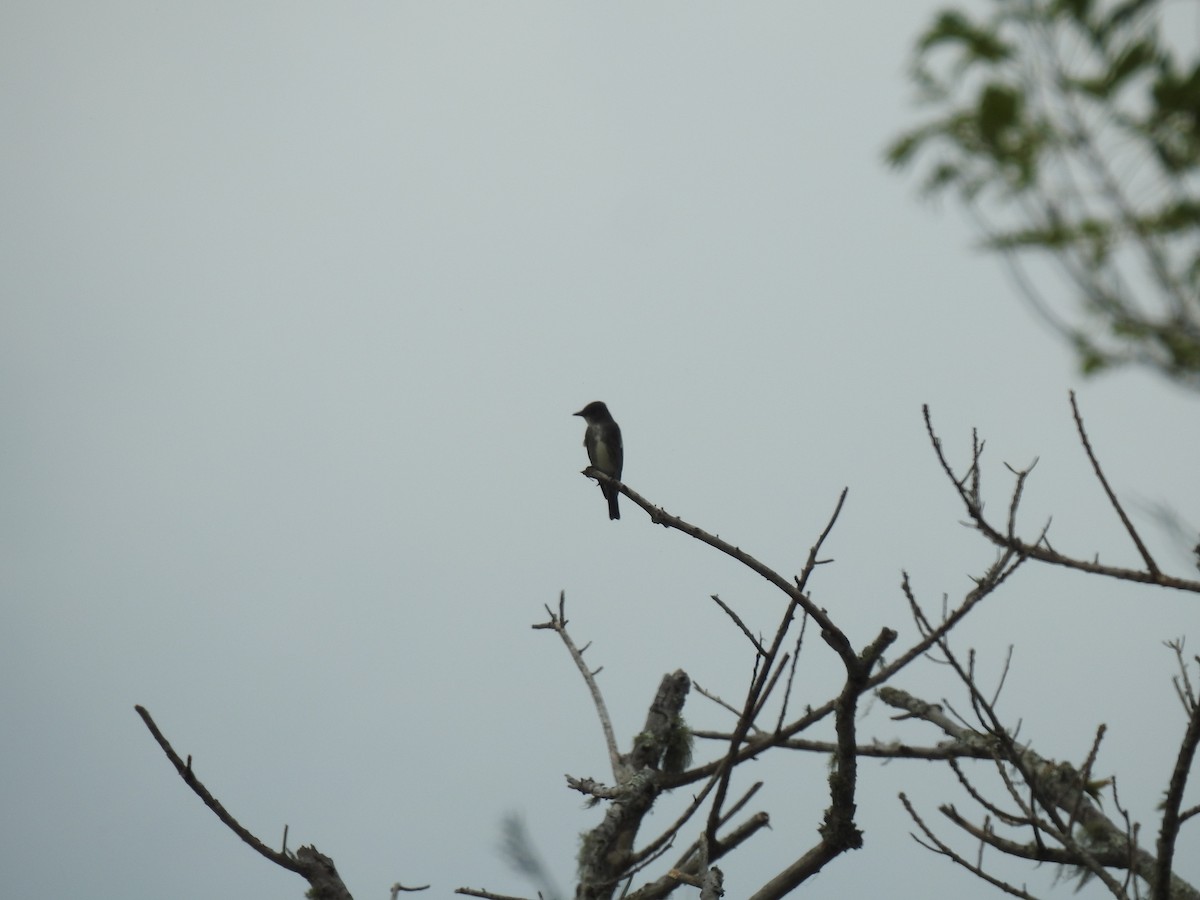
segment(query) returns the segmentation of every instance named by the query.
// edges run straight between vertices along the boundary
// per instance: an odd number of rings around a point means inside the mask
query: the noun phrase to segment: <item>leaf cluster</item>
[[[929,195],[953,194],[966,204],[985,233],[985,246],[1016,267],[1034,251],[1053,260],[1072,288],[1080,315],[1063,318],[1061,300],[1049,301],[1024,280],[1026,296],[1078,350],[1083,370],[1091,372],[1128,362],[1146,364],[1185,386],[1200,390],[1200,55],[1181,60],[1164,36],[1162,0],[1129,0],[1111,5],[1091,0],[996,0],[988,17],[973,19],[960,10],[943,10],[917,39],[910,73],[922,105],[934,113],[927,121],[895,138],[885,153],[889,163],[902,169],[921,161],[923,191]]]

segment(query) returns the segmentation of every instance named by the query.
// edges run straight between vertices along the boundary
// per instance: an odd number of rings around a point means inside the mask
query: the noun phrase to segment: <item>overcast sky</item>
[[[1066,394],[1074,387],[1109,475],[1167,568],[1187,575],[1189,563],[1143,510],[1163,502],[1200,528],[1197,400],[1136,372],[1082,382],[1067,349],[1042,327],[952,208],[928,205],[880,160],[887,140],[919,118],[902,73],[912,40],[939,3],[757,3],[6,3],[0,11],[0,529],[0,865],[9,897],[299,898],[307,885],[245,848],[181,783],[132,710],[142,703],[223,804],[266,842],[312,843],[333,858],[357,898],[383,898],[392,881],[532,893],[496,853],[502,816],[520,813],[561,884],[570,891],[577,836],[600,819],[564,787],[563,773],[606,778],[604,747],[583,686],[554,636],[530,628],[565,589],[575,641],[586,644],[626,748],[663,673],[679,668],[727,699],[743,692],[752,659],[709,595],[717,593],[758,629],[771,629],[782,598],[728,560],[650,522],[626,500],[616,523],[583,468],[581,406],[605,399],[625,432],[625,481],[648,498],[793,574],[847,485],[850,497],[812,591],[860,647],[887,625],[914,636],[897,582],[907,568],[923,601],[960,597],[993,553],[959,523],[963,513],[930,452],[919,410],[929,402],[948,449],[964,463],[974,425],[988,441],[985,483],[992,508],[1003,508],[1014,465],[1039,457],[1022,522],[1031,534],[1050,515],[1059,549],[1133,566],[1138,559],[1091,476],[1074,434]],[[1196,600],[1030,567],[968,620],[958,637],[993,678],[1017,646],[1001,711],[1044,756],[1081,762],[1100,721],[1110,726],[1099,768],[1120,774],[1123,801],[1150,831],[1183,723],[1162,641],[1195,631]],[[925,813],[966,798],[925,764],[865,764],[859,788],[866,848],[836,861],[805,890],[813,897],[984,895],[982,885],[913,844],[895,794],[904,789]],[[825,759],[785,757],[754,770],[775,827],[723,865],[731,896],[745,895],[810,844],[827,801]],[[836,663],[814,643],[799,700],[823,703]],[[961,696],[928,664],[897,682],[932,699]],[[685,713],[695,726],[723,727],[729,718],[694,694]],[[901,729],[875,704],[862,719],[863,736],[894,737]],[[1055,872],[1021,867],[1005,871],[1043,890]],[[1200,879],[1196,853],[1179,853],[1180,874]]]

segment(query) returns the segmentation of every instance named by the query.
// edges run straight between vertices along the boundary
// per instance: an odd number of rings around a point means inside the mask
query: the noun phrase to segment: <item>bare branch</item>
[[[706,833],[710,846],[717,845],[717,831],[734,766],[740,761],[739,750],[783,670],[786,660],[775,666],[797,608],[802,608],[822,626],[822,636],[828,645],[838,653],[848,673],[858,664],[847,637],[804,593],[808,578],[816,565],[820,548],[830,533],[844,505],[848,491],[843,490],[826,526],[810,550],[802,573],[793,585],[757,561],[752,562],[770,575],[763,575],[782,589],[790,598],[769,648],[760,656],[761,666],[750,686],[727,752],[717,766],[718,780],[715,796],[709,811]],[[686,533],[703,533],[681,520],[670,517]]]
[[[351,895],[342,882],[331,859],[310,846],[301,846],[294,856],[272,850],[236,820],[199,780],[192,771],[190,756],[187,762],[181,759],[159,729],[150,714],[144,707],[137,705],[135,709],[150,732],[184,781],[219,819],[244,842],[268,860],[305,878],[311,885],[310,896],[315,900],[351,900]]]
[[[1094,453],[1079,410],[1074,390],[1069,392],[1070,403],[1078,434],[1094,471],[1113,507],[1137,548],[1151,575],[1160,575],[1159,569],[1110,486]]]
[[[1153,897],[1165,900],[1170,895],[1173,859],[1179,830],[1182,822],[1179,812],[1183,794],[1200,739],[1200,705],[1192,708],[1187,728],[1179,750],[1163,805],[1163,816],[1157,846],[1158,863],[1152,883]]]
[[[1069,557],[1054,550],[1046,539],[1044,531],[1036,542],[1027,542],[1001,532],[985,518],[976,485],[974,489],[965,488],[944,455],[940,440],[934,432],[927,404],[923,409],[928,433],[937,458],[948,478],[954,484],[975,528],[994,544],[1010,551],[1022,558],[1028,558],[1084,572],[1126,581],[1151,584],[1192,593],[1200,593],[1200,581],[1167,575],[1158,570],[1139,570],[1101,564],[1097,562]],[[978,472],[980,447],[977,443],[969,471]]]
[[[666,875],[628,894],[623,900],[660,900],[670,894],[684,879],[680,876],[695,877],[705,863],[705,854],[698,852],[703,840],[702,836],[685,855],[685,859],[680,862]],[[769,825],[769,819],[766,813],[760,812],[755,814],[724,837],[714,856],[706,861],[710,864],[735,849],[760,830]]]
[[[804,594],[802,588],[793,584],[772,569],[739,548],[696,526],[653,505],[627,485],[589,467],[586,473],[601,483],[614,487],[647,512],[653,523],[678,530],[712,547],[738,561],[781,590],[818,622],[824,631],[828,631],[831,635],[841,635],[840,631],[822,610]],[[810,555],[810,564],[806,568],[807,573],[816,562],[812,556],[830,532],[844,504],[849,489],[843,489],[834,513]],[[850,652],[848,640],[845,651],[835,647],[838,652]]]
[[[693,689],[707,699],[736,716],[740,716],[740,711],[731,704],[693,681]],[[721,733],[718,737],[717,733],[692,731],[694,736],[703,736],[726,741],[731,740],[731,734]],[[761,732],[759,726],[755,725],[750,729],[756,734]]]
[[[788,675],[783,700],[780,706],[775,728],[776,733],[781,731],[785,722],[791,698],[794,678],[807,628],[808,618],[806,615],[802,617],[800,631],[796,639],[794,650],[791,655],[791,663],[788,669]]]
[[[756,639],[737,614],[726,604],[721,600],[717,594],[712,594],[711,599],[718,604],[721,608],[733,621],[755,648],[759,656],[765,655],[765,651],[760,642]]]
[[[431,885],[413,886],[405,886],[398,882],[391,885],[390,892],[392,900],[396,900],[400,892],[419,892],[429,889]]]
[[[1165,642],[1165,645],[1172,650],[1176,658],[1179,671],[1179,675],[1173,678],[1173,683],[1186,715],[1191,716],[1198,703],[1196,692],[1193,688],[1188,671],[1187,664],[1183,657],[1184,640],[1181,638]]]
[[[985,871],[982,867],[967,860],[938,838],[918,814],[905,794],[901,793],[899,798],[912,819],[925,835],[930,844],[925,843],[914,837],[917,842],[931,850],[945,856],[957,864],[971,872],[976,876],[1007,893],[1025,900],[1037,900],[1036,896],[996,878]]]
[[[484,898],[484,900],[530,900],[527,898],[510,895],[504,895],[480,889],[462,887],[455,889],[455,893],[463,895]]]
[[[545,607],[549,617],[547,622],[533,625],[531,628],[552,630],[559,635],[589,689],[604,735],[614,778],[618,782],[622,780],[623,771],[621,757],[611,720],[602,694],[592,672],[583,660],[583,650],[577,648],[566,629],[567,621],[565,617],[565,591],[561,591],[559,601],[559,610],[557,614]]]

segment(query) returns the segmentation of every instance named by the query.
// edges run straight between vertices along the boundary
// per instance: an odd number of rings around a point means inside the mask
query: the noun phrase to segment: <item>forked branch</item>
[[[958,476],[949,461],[933,426],[929,407],[925,404],[923,411],[927,432],[940,465],[960,496],[973,526],[995,545],[1027,558],[1120,580],[1150,584],[1200,594],[1200,581],[1167,575],[1158,568],[1112,491],[1083,431],[1081,419],[1077,419],[1085,449],[1108,496],[1123,524],[1133,539],[1146,565],[1145,570],[1107,565],[1063,554],[1051,548],[1044,529],[1034,542],[1023,540],[1015,535],[1015,514],[1028,470],[1018,471],[1017,489],[1012,496],[1007,529],[1001,531],[984,515],[979,486],[983,445],[978,439],[973,442],[972,455],[967,476]]]

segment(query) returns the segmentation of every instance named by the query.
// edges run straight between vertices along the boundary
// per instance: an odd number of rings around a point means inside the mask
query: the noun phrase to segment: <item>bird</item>
[[[604,402],[594,401],[572,415],[583,417],[587,424],[583,441],[592,467],[615,480],[620,480],[623,464],[623,448],[620,428],[613,418]],[[601,483],[600,488],[608,503],[610,520],[619,519],[618,491],[613,485]]]

